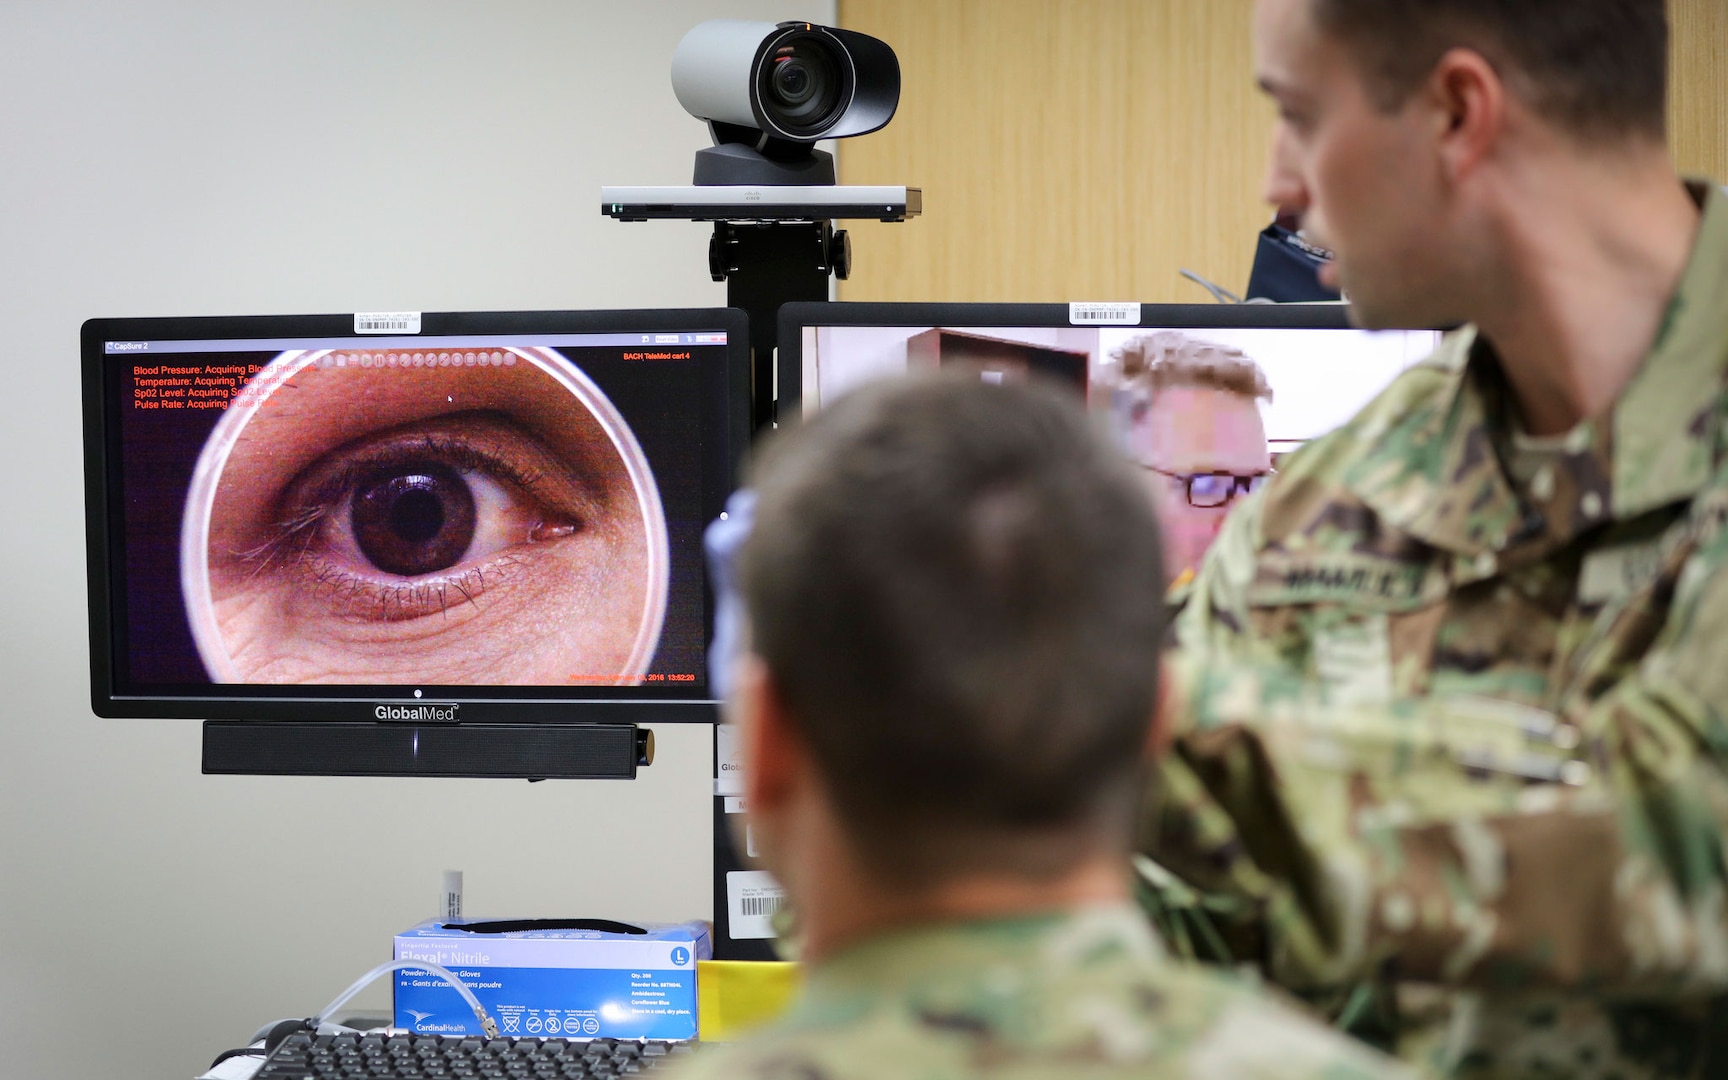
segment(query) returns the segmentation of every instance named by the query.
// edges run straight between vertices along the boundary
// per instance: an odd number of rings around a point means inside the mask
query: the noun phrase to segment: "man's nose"
[[[1263,198],[1282,214],[1289,213],[1300,217],[1308,208],[1308,197],[1297,170],[1292,165],[1288,131],[1281,121],[1275,129],[1268,160],[1267,172],[1263,184]]]

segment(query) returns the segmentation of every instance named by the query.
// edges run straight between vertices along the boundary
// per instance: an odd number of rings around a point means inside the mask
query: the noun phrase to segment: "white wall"
[[[334,311],[721,305],[725,291],[706,276],[706,228],[685,223],[616,224],[597,212],[602,183],[684,183],[704,130],[675,104],[666,62],[682,31],[705,17],[834,19],[833,0],[579,0],[235,2],[15,0],[0,6],[0,507],[0,563],[8,572],[0,603],[0,1028],[7,1041],[5,1076],[186,1078],[268,1019],[309,1014],[390,950],[391,933],[431,914],[443,867],[467,872],[469,912],[672,919],[709,915],[708,731],[661,728],[659,761],[633,784],[202,777],[196,722],[96,720],[88,707],[77,337],[87,317]]]

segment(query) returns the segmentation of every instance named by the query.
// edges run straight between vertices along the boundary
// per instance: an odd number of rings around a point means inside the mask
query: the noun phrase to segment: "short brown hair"
[[[1261,368],[1240,349],[1203,340],[1170,329],[1133,336],[1109,352],[1111,362],[1101,372],[1098,380],[1116,388],[1143,390],[1149,397],[1169,387],[1188,386],[1220,390],[1252,400],[1272,400],[1273,392]]]
[[[1376,105],[1389,111],[1405,102],[1448,49],[1463,47],[1481,53],[1540,116],[1576,137],[1665,136],[1668,47],[1668,23],[1664,0],[1311,0],[1316,27],[1343,40],[1362,64]]]
[[[878,873],[904,880],[938,878],[971,865],[1029,873],[1026,837],[1052,839],[1041,865],[1052,872],[1103,844],[1128,849],[1155,702],[1165,587],[1157,526],[1138,478],[1070,394],[1032,383],[995,385],[950,374],[897,379],[856,390],[768,448],[756,472],[757,516],[738,563],[753,647],[809,746],[850,836]]]

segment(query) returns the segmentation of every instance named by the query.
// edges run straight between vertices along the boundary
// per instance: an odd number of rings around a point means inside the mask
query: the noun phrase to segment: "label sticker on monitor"
[[[1137,302],[1079,302],[1069,304],[1069,320],[1072,325],[1138,325],[1141,319],[1141,304]]]
[[[772,925],[772,917],[787,902],[784,888],[767,871],[731,871],[726,874],[726,885],[730,937],[735,940],[773,938],[775,934]]]
[[[419,334],[421,330],[421,312],[359,312],[354,315],[354,332],[361,334]]]

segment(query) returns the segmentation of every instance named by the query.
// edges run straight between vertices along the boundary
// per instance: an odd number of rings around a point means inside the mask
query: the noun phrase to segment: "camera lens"
[[[845,110],[846,102],[845,58],[838,53],[838,46],[823,36],[799,30],[778,40],[770,52],[759,79],[759,99],[767,118],[789,135],[807,137],[819,135]]]
[[[777,61],[774,73],[773,87],[777,103],[794,107],[805,102],[815,93],[817,83],[805,62],[794,57],[787,57]]]

